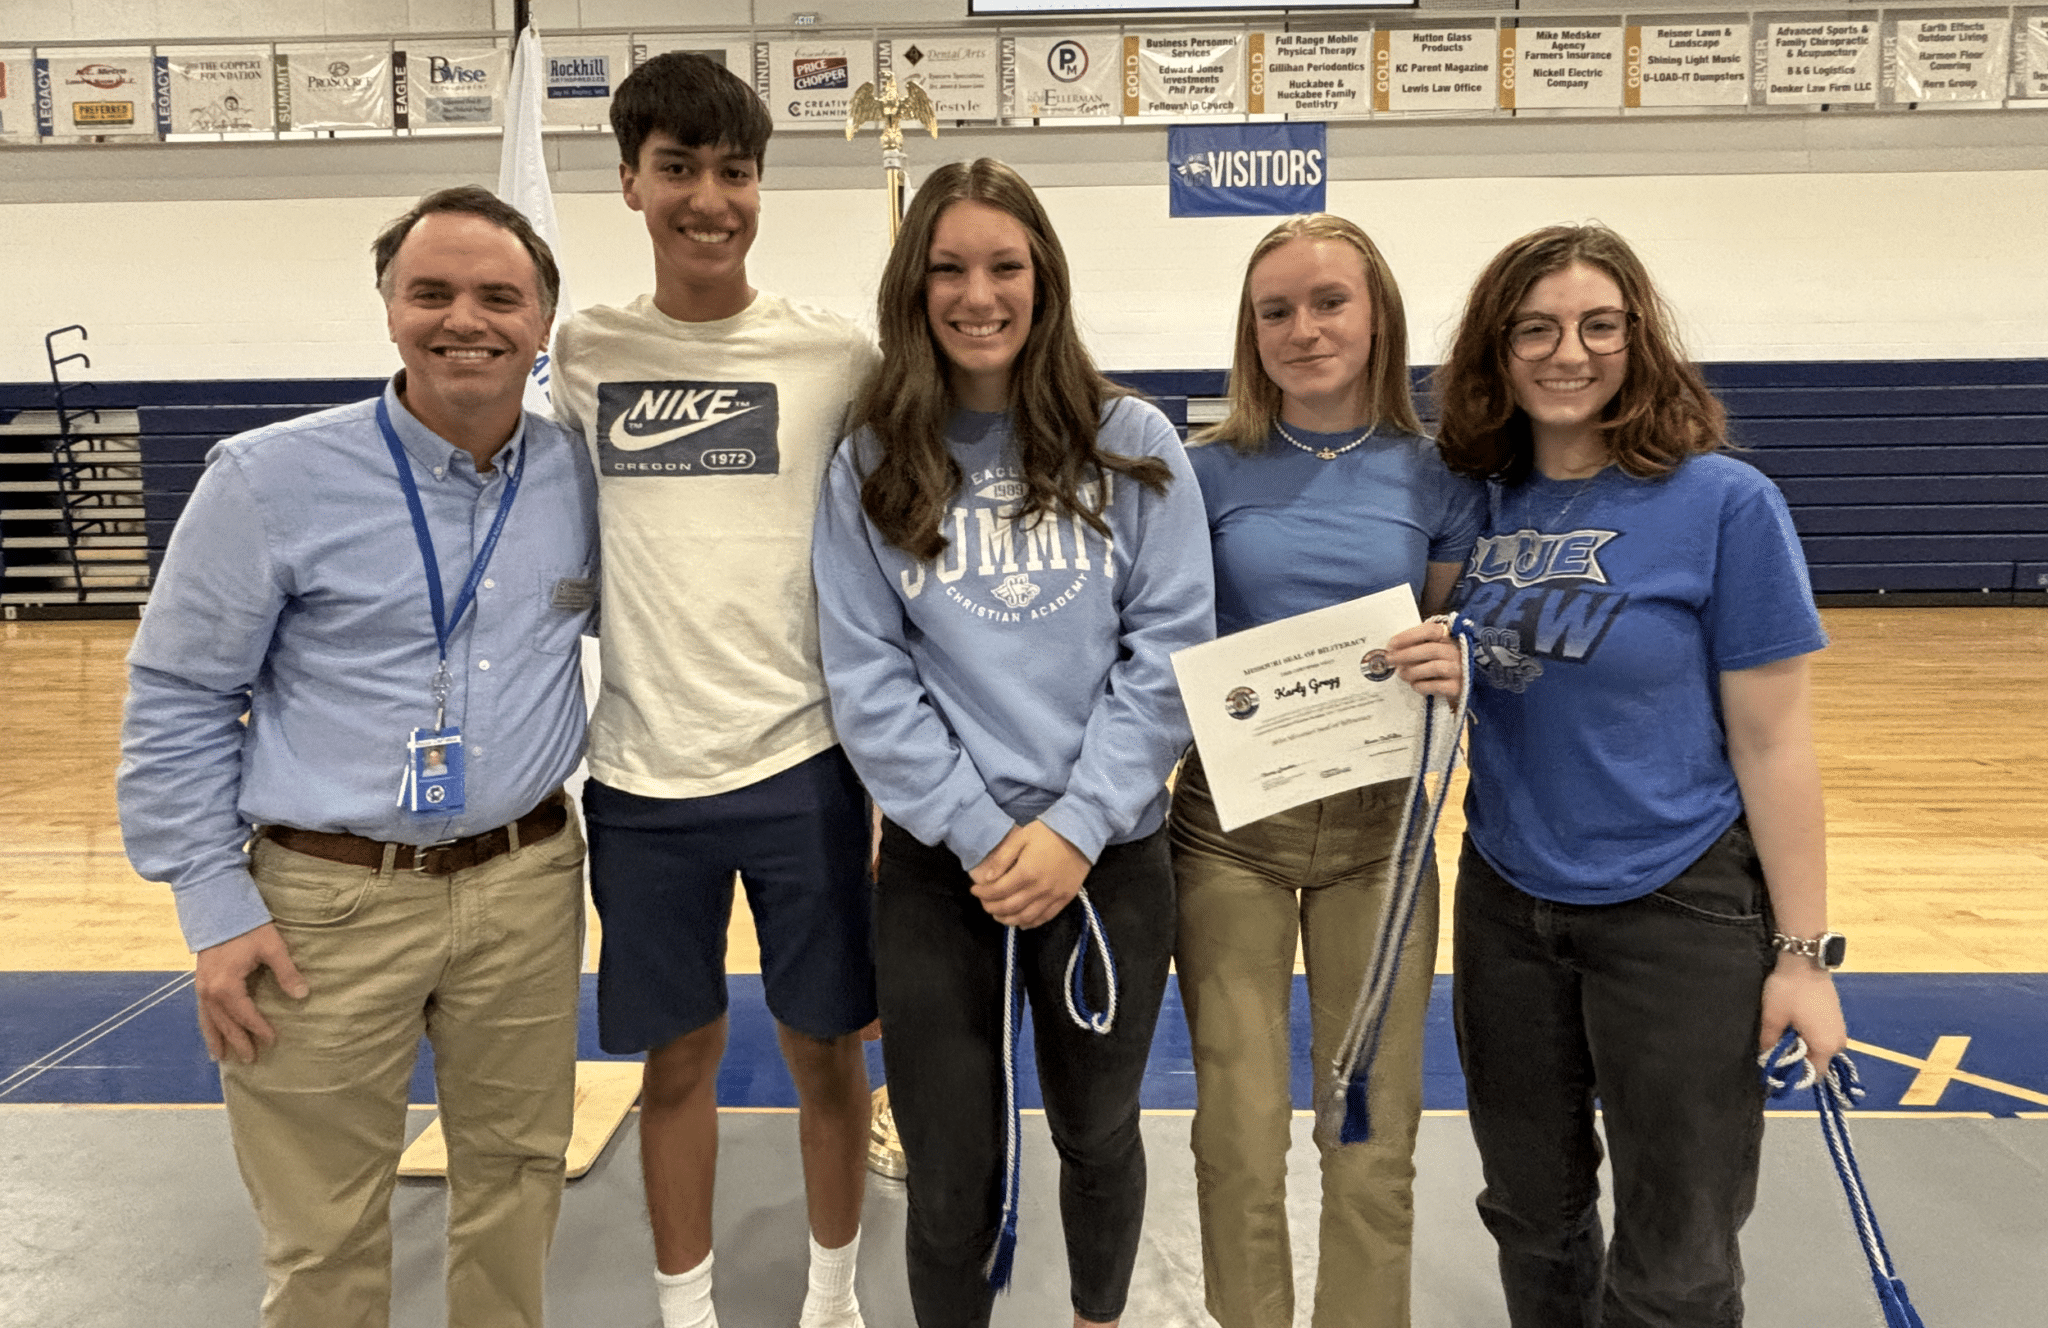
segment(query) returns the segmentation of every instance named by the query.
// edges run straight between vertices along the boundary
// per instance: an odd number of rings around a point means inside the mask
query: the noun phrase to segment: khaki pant
[[[1198,1107],[1192,1128],[1207,1307],[1223,1328],[1291,1328],[1295,1288],[1284,1190],[1292,1119],[1289,1011],[1298,932],[1306,962],[1315,1075],[1320,1082],[1350,1019],[1370,954],[1407,784],[1389,783],[1328,798],[1222,833],[1200,764],[1191,757],[1177,788],[1171,825],[1180,910],[1176,962],[1197,1077]],[[1368,1143],[1323,1150],[1318,1274],[1313,1317],[1316,1328],[1404,1328],[1408,1324],[1414,1144],[1421,1105],[1422,1041],[1437,939],[1437,883],[1433,865],[1425,880],[1387,1011],[1369,1097],[1373,1137]]]
[[[583,840],[574,814],[556,835],[448,877],[352,867],[257,842],[251,872],[311,992],[302,1002],[287,999],[267,969],[254,985],[254,998],[278,1037],[253,1065],[222,1063],[223,1088],[238,1163],[264,1232],[264,1328],[382,1328],[389,1320],[392,1247],[388,1213],[405,1129],[408,1083],[422,1034],[433,1043],[442,1124],[449,1152],[447,1295],[449,1328],[509,1328],[542,1323],[543,1270],[558,1211],[573,1106],[582,905]]]

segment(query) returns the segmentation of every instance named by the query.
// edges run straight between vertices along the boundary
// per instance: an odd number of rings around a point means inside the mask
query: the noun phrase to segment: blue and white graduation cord
[[[1022,1018],[1023,990],[1017,979],[1018,928],[1005,927],[1004,948],[1004,1024],[1002,1054],[1006,1115],[1005,1160],[1001,1222],[985,1270],[989,1285],[996,1291],[1005,1290],[1010,1282],[1015,1255],[1021,1174],[1020,1114],[1017,1091],[1017,1041]],[[1103,925],[1084,886],[1077,895],[1083,925],[1066,965],[1063,995],[1066,1016],[1082,1031],[1105,1036],[1113,1030],[1118,1004],[1118,982],[1112,951]],[[1104,980],[1105,1008],[1099,1013],[1090,1006],[1085,989],[1087,955],[1091,947],[1099,963]]]
[[[1838,1053],[1830,1062],[1825,1077],[1815,1075],[1804,1041],[1794,1031],[1785,1032],[1773,1049],[1758,1056],[1762,1079],[1770,1099],[1780,1099],[1811,1089],[1830,1156],[1847,1198],[1850,1215],[1864,1253],[1887,1328],[1925,1328],[1895,1270],[1876,1219],[1850,1139],[1845,1111],[1866,1096],[1855,1065],[1846,1053]],[[1796,1081],[1791,1070],[1801,1069]]]
[[[1372,1138],[1368,1093],[1385,1017],[1420,894],[1422,880],[1434,851],[1434,835],[1460,758],[1465,715],[1471,687],[1471,651],[1476,629],[1470,620],[1454,615],[1442,615],[1449,639],[1459,642],[1459,687],[1456,700],[1424,697],[1423,725],[1411,770],[1411,783],[1388,872],[1387,885],[1371,954],[1353,1012],[1317,1101],[1316,1137],[1326,1144],[1356,1144]]]

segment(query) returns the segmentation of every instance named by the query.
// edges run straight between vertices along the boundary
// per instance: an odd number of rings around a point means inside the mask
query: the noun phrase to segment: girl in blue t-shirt
[[[883,361],[857,408],[859,428],[833,458],[812,549],[823,661],[837,734],[884,818],[876,894],[877,977],[891,1105],[908,1162],[907,1268],[913,1309],[920,1328],[980,1328],[1008,1271],[1016,1205],[1016,1150],[1007,976],[1029,997],[1042,1104],[1060,1159],[1060,1203],[1075,1324],[1113,1324],[1122,1314],[1139,1244],[1146,1183],[1137,1097],[1167,976],[1175,904],[1164,830],[1166,778],[1190,738],[1168,656],[1213,636],[1213,593],[1200,500],[1181,442],[1161,412],[1123,393],[1096,371],[1075,330],[1067,263],[1044,210],[1026,182],[1000,161],[941,165],[920,187],[884,273],[877,303]]]
[[[1484,513],[1482,486],[1451,474],[1420,430],[1411,399],[1402,296],[1378,248],[1354,223],[1323,213],[1282,222],[1251,253],[1241,294],[1228,416],[1189,452],[1207,511],[1217,586],[1219,631],[1231,633],[1405,584],[1431,614],[1446,604]],[[1285,1328],[1293,1322],[1294,1282],[1285,1191],[1293,1105],[1288,1027],[1298,941],[1306,968],[1315,1067],[1330,1064],[1342,1039],[1369,961],[1406,784],[1396,781],[1332,796],[1223,832],[1200,759],[1190,757],[1177,786],[1171,826],[1181,914],[1175,953],[1199,1093],[1193,1126],[1207,1306],[1222,1328]],[[1412,1154],[1420,1112],[1422,1041],[1437,935],[1435,880],[1429,878],[1402,955],[1372,1074],[1370,1141],[1322,1150],[1322,1200],[1313,1324],[1322,1328],[1407,1328],[1412,1224]]]
[[[1724,1326],[1742,1320],[1738,1233],[1754,1202],[1764,1118],[1756,1055],[1793,1028],[1821,1068],[1847,1041],[1831,974],[1844,943],[1827,929],[1822,800],[1809,716],[1809,656],[1826,644],[1784,499],[1759,471],[1726,455],[1723,411],[1675,344],[1667,312],[1640,261],[1615,232],[1592,225],[1544,228],[1512,243],[1479,276],[1437,385],[1443,408],[1440,445],[1451,469],[1489,481],[1491,516],[1458,589],[1458,611],[1476,626],[1468,829],[1457,880],[1455,1024],[1486,1183],[1478,1209],[1497,1242],[1511,1320],[1518,1324]],[[1425,693],[1454,694],[1458,654],[1435,621],[1396,637],[1390,655],[1404,677]],[[1597,1210],[1596,1101],[1614,1173],[1615,1231],[1606,1248]]]

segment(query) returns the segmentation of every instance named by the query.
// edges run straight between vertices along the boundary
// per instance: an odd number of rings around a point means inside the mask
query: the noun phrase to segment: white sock
[[[854,1288],[854,1282],[859,1242],[858,1229],[852,1239],[839,1249],[828,1249],[820,1245],[813,1234],[809,1241],[810,1259],[807,1293],[798,1328],[863,1328]]]
[[[713,1255],[708,1253],[699,1265],[682,1273],[672,1275],[655,1272],[663,1328],[717,1328],[717,1320],[711,1296]]]

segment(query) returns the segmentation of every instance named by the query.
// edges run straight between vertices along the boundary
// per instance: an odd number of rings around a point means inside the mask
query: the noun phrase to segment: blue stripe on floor
[[[185,1104],[219,1103],[219,1082],[197,1032],[190,974],[170,972],[0,972],[0,1103]],[[1963,1082],[1868,1053],[1857,1057],[1870,1093],[1865,1108],[1895,1110],[1915,1079],[1940,1094],[1918,1110],[2004,1114],[2048,1109],[2048,975],[1844,974],[1838,979],[1855,1039],[1924,1062],[1942,1037],[1968,1038],[1956,1068],[1989,1084]],[[719,1080],[719,1102],[730,1107],[794,1107],[795,1094],[781,1061],[758,975],[730,977],[731,1025],[729,1047]],[[1187,1033],[1176,990],[1169,986],[1143,1089],[1143,1103],[1149,1109],[1191,1109],[1196,1099]],[[1465,1106],[1450,1022],[1449,978],[1439,976],[1429,1011],[1424,1071],[1426,1108],[1451,1111]],[[1297,977],[1292,1030],[1295,1104],[1308,1107],[1311,1087],[1305,988]],[[612,1059],[596,1046],[594,978],[585,976],[579,1053],[584,1060]],[[1029,1036],[1023,1039],[1020,1084],[1025,1107],[1040,1106]],[[431,1054],[425,1044],[411,1087],[414,1102],[433,1101]],[[879,1080],[879,1048],[869,1048],[870,1061]]]

